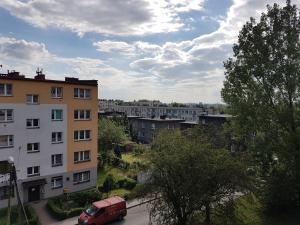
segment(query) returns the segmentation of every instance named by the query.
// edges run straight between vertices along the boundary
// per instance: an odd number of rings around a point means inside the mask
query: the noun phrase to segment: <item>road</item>
[[[148,225],[149,221],[149,213],[146,204],[132,208],[128,209],[128,213],[124,220],[111,223],[108,225]],[[74,217],[51,225],[73,225],[77,224],[77,218],[79,217]]]

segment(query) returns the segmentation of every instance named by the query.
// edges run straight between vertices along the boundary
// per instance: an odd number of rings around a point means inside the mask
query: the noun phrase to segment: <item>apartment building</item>
[[[98,89],[96,80],[80,80],[76,78],[67,78],[63,81],[57,80],[49,80],[40,72],[33,78],[27,78],[17,72],[9,72],[5,74],[0,74],[0,161],[5,161],[9,156],[13,157],[17,172],[18,185],[23,202],[28,202],[60,195],[66,192],[80,191],[96,185],[97,175],[97,153]],[[0,177],[0,208],[6,206],[8,194],[6,174]],[[16,197],[12,200],[16,204]]]
[[[207,114],[210,109],[203,106],[183,105],[176,107],[169,104],[162,103],[158,101],[147,101],[129,102],[123,103],[119,101],[105,100],[101,99],[99,102],[99,111],[105,111],[118,112],[123,113],[128,116],[137,116],[147,118],[160,118],[161,116],[165,116],[171,119],[180,119],[188,121],[198,121],[199,116]]]

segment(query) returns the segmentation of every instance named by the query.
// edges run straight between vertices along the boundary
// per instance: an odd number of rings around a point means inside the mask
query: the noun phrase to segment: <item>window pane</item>
[[[74,162],[75,162],[79,161],[78,156],[79,155],[78,152],[75,152],[74,155]]]
[[[39,149],[39,143],[34,143],[34,150],[38,151]]]
[[[62,132],[58,132],[57,135],[57,141],[62,141]]]
[[[84,139],[84,132],[85,134],[84,130],[81,130],[80,133],[80,139]]]
[[[12,95],[12,84],[6,84],[6,94],[8,95]]]
[[[84,110],[80,110],[80,119],[84,119]]]
[[[57,97],[62,97],[62,89],[63,88],[59,87],[57,89]]]
[[[5,85],[4,84],[0,84],[0,95],[4,95],[5,93],[5,86],[4,88]]]
[[[31,119],[27,119],[26,124],[27,127],[31,127],[32,125],[32,120]]]
[[[0,121],[5,121],[5,110],[0,110]]]
[[[78,99],[79,95],[78,96],[79,89],[78,88],[74,88],[74,97],[77,97]]]
[[[7,120],[11,120],[9,121],[13,120],[13,110],[9,109],[5,111],[7,111]]]
[[[56,119],[58,120],[62,120],[62,110],[56,110]]]
[[[28,175],[32,174],[32,167],[28,167],[27,170],[27,174],[30,174]]]
[[[38,101],[38,95],[33,95],[33,101],[34,103],[38,103],[39,99]]]
[[[90,89],[85,89],[85,96],[86,98],[90,98]]]
[[[80,94],[80,98],[84,98],[84,89],[79,89]]]
[[[78,131],[74,131],[74,139],[77,140],[78,140]]]
[[[90,110],[87,110],[86,113],[86,119],[90,119]]]
[[[27,95],[26,98],[27,103],[31,103],[32,101],[32,95]]]
[[[39,125],[39,120],[38,119],[34,119],[33,121],[33,125],[34,127],[38,127]]]
[[[6,147],[8,144],[7,140],[7,136],[5,135],[1,136],[0,137],[0,147]]]
[[[86,139],[90,139],[90,131],[88,129],[86,132]]]
[[[74,119],[78,119],[78,111],[76,109],[74,112]]]

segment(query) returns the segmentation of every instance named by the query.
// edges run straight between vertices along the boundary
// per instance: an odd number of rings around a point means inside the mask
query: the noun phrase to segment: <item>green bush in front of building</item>
[[[38,217],[36,213],[32,207],[28,205],[25,205],[25,208],[26,214],[28,218],[29,225],[41,225],[41,224]],[[15,205],[11,210],[11,225],[17,225],[19,215],[18,210],[18,209]],[[0,224],[6,224],[7,220],[7,208],[0,210]],[[26,225],[26,222],[23,215],[22,214],[21,222],[22,220],[22,224],[20,225]]]

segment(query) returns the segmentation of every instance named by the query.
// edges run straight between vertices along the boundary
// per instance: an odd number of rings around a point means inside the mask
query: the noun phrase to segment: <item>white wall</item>
[[[0,135],[14,135],[14,148],[0,148],[0,161],[5,160],[10,156],[14,156],[18,179],[27,179],[27,167],[34,166],[40,166],[40,176],[45,176],[53,174],[66,172],[67,168],[67,106],[62,104],[42,104],[38,105],[16,104],[0,104],[0,109],[14,109],[14,123],[0,123]],[[51,154],[63,154],[63,166],[53,167],[51,165]],[[64,142],[60,144],[51,144],[51,133],[54,131],[63,132],[63,138]],[[40,119],[40,129],[26,129],[26,119],[31,119],[29,118],[36,119],[34,118]],[[63,109],[63,121],[51,121],[51,109]],[[40,142],[40,152],[36,153],[27,153],[27,143],[33,143],[36,142]]]

